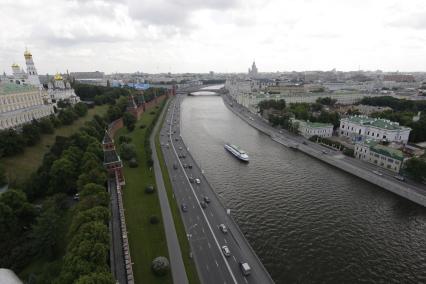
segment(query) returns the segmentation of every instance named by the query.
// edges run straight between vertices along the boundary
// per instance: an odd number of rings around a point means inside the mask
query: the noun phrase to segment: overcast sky
[[[26,45],[33,54],[34,60],[40,74],[70,71],[134,72],[138,71],[154,73],[165,72],[246,72],[254,58],[260,71],[342,70],[349,70],[426,71],[426,0],[203,0],[43,0],[0,0],[0,17],[2,25],[0,36],[0,70],[11,74],[10,66],[13,62],[24,65],[23,53]]]

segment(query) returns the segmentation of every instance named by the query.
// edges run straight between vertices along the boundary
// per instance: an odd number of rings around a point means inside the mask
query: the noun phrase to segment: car
[[[196,178],[195,181],[198,185],[199,184],[201,183],[200,179]]]
[[[203,200],[207,203],[210,203],[211,201],[209,197],[208,196],[204,196]]]
[[[307,145],[307,142],[305,141],[303,141],[302,144]]]
[[[242,272],[244,276],[246,276],[250,275],[251,271],[251,269],[247,262],[240,262],[239,265]]]
[[[193,177],[189,177],[189,179],[190,183],[194,183],[194,178]]]
[[[192,164],[189,164],[188,167],[190,169],[194,168],[193,167]]]
[[[182,154],[182,158],[186,158],[186,155],[184,154]]]
[[[175,141],[179,141],[179,138],[175,138]]]
[[[73,196],[73,200],[78,201],[79,201],[79,193],[77,193]]]
[[[394,178],[400,180],[401,181],[405,181],[405,178],[403,176],[399,175],[395,175]]]
[[[175,163],[174,162],[173,167],[175,170],[178,169],[178,165]]]
[[[187,164],[183,164],[183,168],[188,168],[188,165]]]
[[[373,172],[373,173],[379,176],[380,176],[384,175],[380,172],[375,170],[371,172]]]
[[[229,246],[224,245],[223,247],[222,245],[222,250],[223,254],[227,257],[231,256],[231,253],[228,247]]]
[[[322,150],[322,154],[328,154],[328,151],[324,150]]]
[[[182,205],[181,203],[181,208],[183,212],[187,212],[188,210],[188,206],[187,205],[183,203]]]
[[[228,232],[227,228],[224,224],[220,224],[219,227],[219,228],[222,232],[226,234]]]
[[[200,204],[203,209],[206,209],[207,207],[207,203],[206,203],[203,201],[201,201]]]

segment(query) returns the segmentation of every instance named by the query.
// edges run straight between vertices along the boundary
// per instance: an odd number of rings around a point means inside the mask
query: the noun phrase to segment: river
[[[221,97],[215,96],[186,97],[182,104],[182,136],[195,159],[204,171],[209,181],[235,219],[276,283],[426,283],[426,209],[369,183],[338,170],[299,152],[283,147],[247,124],[226,108]],[[241,163],[222,148],[225,142],[235,143],[248,152],[251,160],[248,164]]]

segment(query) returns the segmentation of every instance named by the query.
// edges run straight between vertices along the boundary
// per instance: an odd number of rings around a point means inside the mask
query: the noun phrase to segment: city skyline
[[[210,71],[221,73],[245,73],[255,57],[259,72],[327,70],[337,69],[342,71],[375,70],[409,72],[426,71],[425,47],[426,5],[418,0],[413,0],[402,3],[398,1],[376,1],[367,5],[358,1],[303,1],[296,3],[292,1],[197,1],[168,1],[99,0],[95,1],[59,1],[55,2],[5,1],[0,14],[6,27],[0,37],[0,72],[11,73],[10,66],[14,63],[24,65],[22,54],[26,47],[32,52],[40,74],[70,71],[88,71],[99,70],[108,73],[118,72],[175,73],[206,73]]]

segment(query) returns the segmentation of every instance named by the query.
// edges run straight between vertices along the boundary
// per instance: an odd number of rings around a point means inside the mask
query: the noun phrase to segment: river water
[[[186,97],[182,104],[182,135],[190,151],[205,173],[209,181],[235,219],[276,283],[426,283],[426,209],[366,182],[296,151],[283,147],[247,124],[226,108],[221,97]],[[235,143],[248,152],[251,160],[248,164],[241,163],[222,148],[225,142]]]

